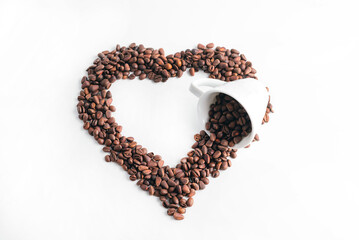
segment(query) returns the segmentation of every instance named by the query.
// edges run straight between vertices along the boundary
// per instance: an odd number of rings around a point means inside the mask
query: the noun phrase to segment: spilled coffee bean
[[[220,170],[225,170],[232,165],[230,158],[236,158],[236,150],[230,147],[251,131],[250,122],[242,108],[228,96],[224,95],[217,96],[216,101],[212,106],[209,115],[211,120],[207,125],[211,135],[207,135],[204,130],[194,136],[195,142],[192,146],[192,150],[174,167],[166,166],[160,155],[156,155],[137,143],[133,137],[126,137],[121,134],[122,126],[118,124],[112,114],[116,109],[112,104],[112,95],[109,89],[116,80],[123,79],[133,79],[137,77],[141,80],[147,78],[155,82],[165,82],[171,77],[180,77],[189,69],[190,76],[201,70],[209,74],[209,77],[226,81],[233,81],[248,78],[257,79],[255,75],[256,71],[246,57],[237,50],[220,47],[215,48],[213,43],[205,45],[199,43],[196,49],[189,49],[166,56],[163,49],[146,48],[142,44],[138,45],[133,43],[126,47],[117,46],[114,50],[101,52],[87,71],[87,75],[81,79],[82,89],[78,98],[77,110],[80,118],[83,122],[83,127],[99,144],[104,145],[103,151],[107,153],[104,159],[108,162],[117,162],[129,175],[129,179],[136,182],[139,187],[150,195],[158,197],[167,210],[167,214],[178,220],[182,220],[187,207],[194,206],[194,196],[198,190],[204,189],[209,183],[209,176],[216,178],[220,175]],[[272,105],[268,103],[266,114],[263,119],[263,123],[268,122],[270,112],[273,112]],[[254,140],[259,140],[258,135]]]

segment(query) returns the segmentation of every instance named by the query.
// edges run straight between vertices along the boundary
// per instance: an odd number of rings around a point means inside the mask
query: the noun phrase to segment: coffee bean
[[[152,186],[150,186],[148,190],[149,191],[149,195],[154,195],[155,191],[154,187]]]
[[[194,206],[193,205],[194,201],[193,198],[188,198],[187,202],[186,203],[188,207]]]
[[[190,197],[193,197],[195,195],[196,191],[192,188],[190,191],[190,193],[186,196]]]
[[[167,214],[170,216],[171,216],[175,215],[173,214],[176,213],[176,209],[174,208],[170,208],[167,210]]]
[[[201,180],[205,185],[209,184],[209,179],[207,178],[202,178]]]
[[[164,189],[168,189],[169,187],[166,181],[162,180],[161,184],[160,184]]]
[[[200,49],[204,50],[206,48],[203,44],[199,44],[198,43],[197,48]]]
[[[177,212],[176,211],[173,215],[174,219],[177,220],[183,220],[184,218],[185,217],[181,214]]]
[[[220,169],[222,170],[226,170],[228,168],[228,164],[225,160],[224,162],[222,162]]]
[[[182,185],[185,185],[189,183],[189,179],[187,178],[180,178],[180,181]]]
[[[162,180],[160,177],[156,177],[155,183],[155,187],[156,185],[157,187],[161,184]]]
[[[242,137],[240,136],[238,136],[233,139],[233,140],[235,144],[239,143],[242,139]]]
[[[210,139],[211,141],[215,141],[216,139],[216,134],[215,133],[211,133],[210,135]]]
[[[246,75],[250,73],[252,69],[249,67],[247,67],[244,72],[245,76]]]
[[[170,63],[166,63],[165,66],[166,69],[168,70],[172,69],[172,65]]]
[[[219,175],[220,174],[219,171],[214,171],[213,173],[212,171],[212,176],[213,178],[217,178]]]
[[[142,172],[144,175],[149,175],[152,171],[149,169],[145,170]]]
[[[213,48],[214,46],[214,44],[212,43],[210,43],[205,46],[208,48]]]
[[[142,80],[146,78],[148,76],[144,73],[143,73],[139,75],[139,79]]]
[[[168,193],[167,189],[161,189],[160,192],[161,195],[166,195]]]
[[[216,151],[213,155],[214,158],[219,158],[221,156],[221,152],[220,151]]]
[[[187,194],[190,193],[190,190],[188,186],[187,185],[183,185],[182,189],[182,193],[183,192]]]
[[[170,187],[172,187],[176,186],[175,180],[174,182],[172,179],[169,179],[168,182],[167,182]]]
[[[194,136],[194,140],[197,142],[201,140],[201,135],[199,134],[197,134]]]
[[[180,77],[178,78],[182,77],[183,73],[183,71],[179,70],[177,73],[177,77]]]
[[[184,172],[179,172],[174,176],[178,179],[179,179],[183,177],[184,177],[185,173],[184,175]]]
[[[181,207],[180,206],[177,210],[178,213],[182,214],[186,213],[186,209]]]

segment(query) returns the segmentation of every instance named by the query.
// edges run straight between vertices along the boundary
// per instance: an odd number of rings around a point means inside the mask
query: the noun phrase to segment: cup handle
[[[226,82],[220,80],[212,79],[198,79],[191,83],[189,90],[196,96],[199,97],[206,91],[203,87],[215,87],[220,86],[226,83]]]

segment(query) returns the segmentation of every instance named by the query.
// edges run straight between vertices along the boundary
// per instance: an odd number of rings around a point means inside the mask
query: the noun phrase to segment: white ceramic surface
[[[252,125],[252,130],[250,134],[244,138],[232,148],[241,148],[246,146],[252,142],[256,133],[258,133],[260,127],[265,113],[269,98],[269,95],[263,83],[257,80],[249,78],[231,82],[225,82],[218,80],[205,78],[207,79],[199,79],[193,82],[190,86],[190,91],[199,98],[197,109],[198,117],[202,125],[205,125],[209,118],[208,114],[210,106],[214,101],[217,94],[223,93],[232,97],[241,104],[248,114]],[[209,134],[209,131],[205,131]]]

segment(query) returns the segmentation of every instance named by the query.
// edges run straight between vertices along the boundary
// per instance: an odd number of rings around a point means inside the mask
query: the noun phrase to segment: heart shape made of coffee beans
[[[103,151],[109,154],[104,158],[108,162],[117,162],[130,176],[130,181],[136,181],[140,188],[152,195],[159,197],[168,214],[178,220],[182,220],[187,207],[191,207],[194,202],[193,197],[198,190],[202,190],[209,182],[209,176],[218,177],[221,170],[225,170],[232,165],[230,158],[236,158],[236,150],[231,147],[250,131],[251,127],[243,109],[227,96],[218,96],[216,104],[211,105],[210,120],[205,127],[212,133],[209,137],[203,130],[194,136],[195,141],[190,152],[174,167],[166,166],[160,155],[156,155],[137,143],[133,137],[126,137],[121,135],[122,128],[111,114],[117,109],[112,105],[112,95],[109,89],[114,82],[119,79],[133,79],[138,76],[140,80],[147,78],[155,82],[165,82],[172,77],[180,77],[188,69],[191,76],[200,70],[209,73],[209,77],[226,81],[234,81],[249,77],[257,79],[255,70],[245,56],[234,49],[227,49],[223,47],[214,47],[213,43],[205,45],[198,44],[196,48],[179,52],[166,56],[162,48],[157,50],[133,43],[126,47],[117,46],[113,51],[103,51],[87,70],[88,75],[83,77],[81,81],[82,84],[77,106],[79,117],[84,123],[83,127],[95,138],[99,144],[104,145]],[[274,112],[269,101],[262,124],[269,121],[269,112]],[[253,141],[259,141],[258,134]]]

